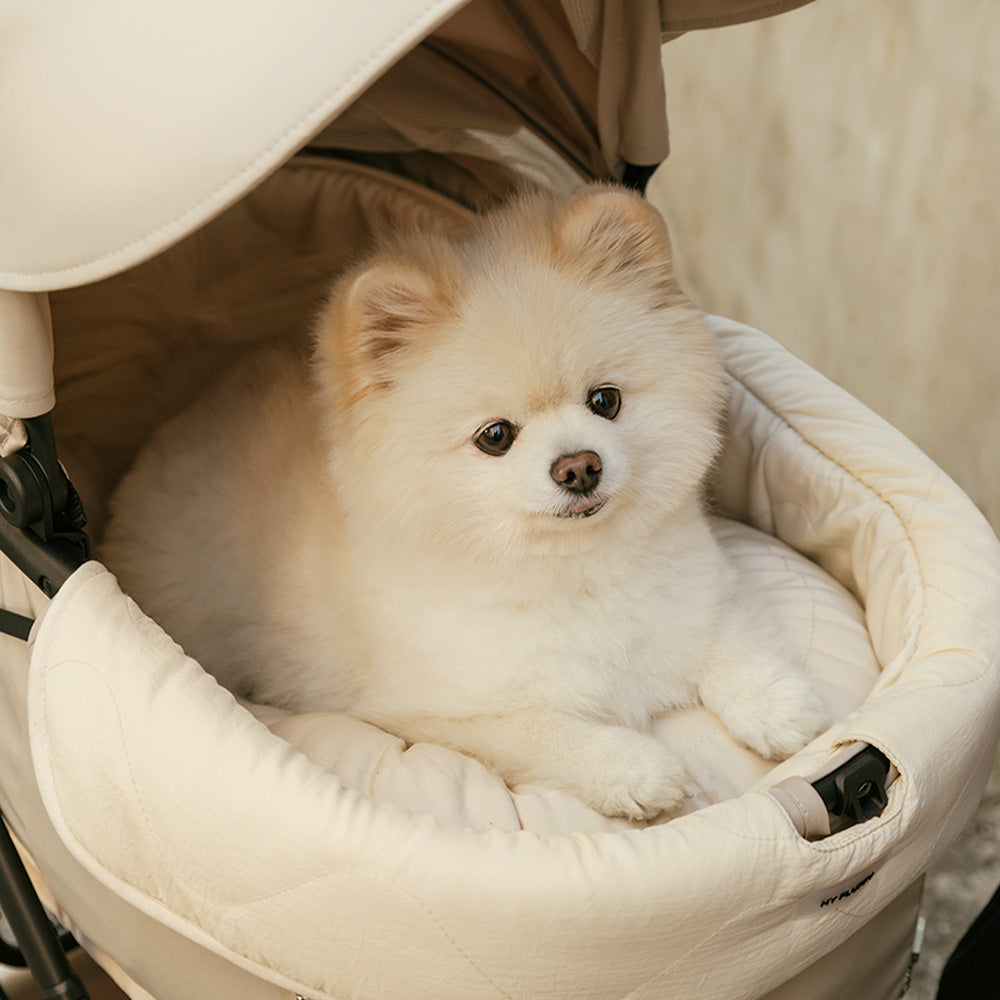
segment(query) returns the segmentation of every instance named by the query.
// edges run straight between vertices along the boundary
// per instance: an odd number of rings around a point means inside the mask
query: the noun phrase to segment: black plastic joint
[[[58,461],[50,417],[46,415],[23,420],[28,440],[24,448],[0,460],[0,549],[48,596],[52,596],[71,573],[90,557],[89,540],[85,531],[86,517],[76,492]]]
[[[842,812],[856,822],[863,822],[881,813],[888,802],[886,780],[889,770],[889,760],[875,748],[869,748],[870,752],[860,754],[836,774],[836,786],[842,805]]]
[[[860,823],[879,815],[885,808],[888,802],[887,784],[891,765],[887,757],[876,748],[867,745],[857,754],[829,775],[815,782],[814,786],[822,798],[831,816],[845,818],[855,823]]]
[[[46,507],[43,491],[44,487],[40,480],[40,470],[30,457],[16,452],[0,462],[0,512],[11,525],[20,528],[26,528],[44,519]]]

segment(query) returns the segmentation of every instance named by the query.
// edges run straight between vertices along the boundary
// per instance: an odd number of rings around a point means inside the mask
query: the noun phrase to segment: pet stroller
[[[438,747],[403,743],[345,715],[295,716],[238,703],[132,603],[88,549],[79,496],[97,539],[108,494],[147,435],[252,343],[300,333],[330,276],[383,226],[456,226],[521,185],[566,189],[594,176],[640,185],[666,153],[660,36],[769,13],[794,3],[457,0],[135,5],[99,0],[84,6],[5,4],[2,17],[0,221],[0,453],[2,664],[0,805],[17,852],[3,854],[3,906],[48,997],[84,996],[53,947],[31,887],[131,998],[408,998],[763,998],[897,997],[906,979],[924,872],[970,818],[993,762],[1000,695],[997,661],[1000,548],[981,516],[949,479],[898,433],[759,332],[717,318],[732,398],[714,492],[726,548],[768,596],[789,643],[815,678],[838,721],[805,750],[774,769],[738,747],[702,709],[672,714],[658,734],[683,752],[698,790],[682,816],[644,826],[597,816],[559,792],[506,787],[473,761]],[[273,516],[287,516],[276,481]]]

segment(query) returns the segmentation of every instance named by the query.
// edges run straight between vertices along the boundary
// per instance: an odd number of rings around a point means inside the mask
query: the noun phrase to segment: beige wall
[[[760,326],[899,427],[947,470],[1000,527],[1000,5],[994,0],[821,0],[766,22],[686,35],[664,47],[673,153],[651,184],[650,196],[671,219],[682,282],[701,307]]]

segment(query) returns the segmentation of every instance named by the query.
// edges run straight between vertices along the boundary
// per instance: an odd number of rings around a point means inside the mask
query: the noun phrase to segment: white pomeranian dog
[[[430,740],[471,754],[510,783],[537,782],[567,790],[604,814],[646,818],[679,805],[687,784],[682,762],[646,731],[657,715],[700,701],[721,719],[735,739],[768,758],[782,758],[800,749],[827,723],[822,704],[805,677],[791,666],[719,550],[702,507],[703,483],[717,451],[725,382],[713,335],[674,282],[668,235],[659,214],[639,197],[615,187],[591,186],[566,199],[529,195],[486,217],[465,237],[405,236],[338,280],[316,325],[313,358],[274,348],[257,353],[152,438],[114,497],[102,556],[137,602],[234,693],[294,711],[346,711],[411,741]]]

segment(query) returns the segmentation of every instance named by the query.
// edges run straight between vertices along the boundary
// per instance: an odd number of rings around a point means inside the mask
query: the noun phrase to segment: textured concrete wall
[[[960,482],[996,525],[1000,527],[1000,5],[994,0],[968,0],[948,6],[937,0],[819,0],[811,5],[770,20],[684,36],[664,48],[671,126],[672,156],[654,179],[649,196],[670,216],[682,282],[700,306],[760,326],[899,427]]]

